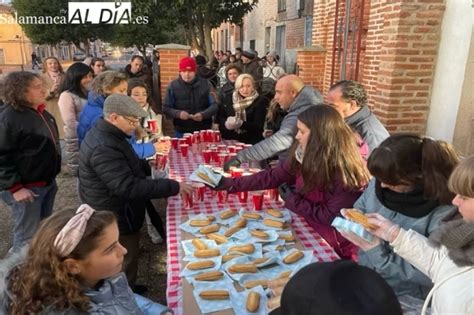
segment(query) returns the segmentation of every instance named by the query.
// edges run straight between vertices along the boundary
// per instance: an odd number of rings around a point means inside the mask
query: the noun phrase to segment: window
[[[265,53],[269,51],[270,51],[270,41],[271,31],[271,27],[266,27],[265,30]]]
[[[286,0],[278,0],[278,12],[286,11]]]
[[[311,46],[312,44],[312,30],[313,20],[313,16],[307,16],[305,20],[305,27],[304,42],[304,46]]]
[[[256,41],[254,40],[250,40],[250,49],[253,51],[255,51],[255,47]]]
[[[281,25],[276,27],[276,33],[275,48],[281,58],[284,58],[285,44],[285,25]]]

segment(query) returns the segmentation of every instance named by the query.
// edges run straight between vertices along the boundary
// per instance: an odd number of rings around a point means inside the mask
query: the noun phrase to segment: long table
[[[167,228],[167,300],[168,306],[174,310],[175,314],[183,314],[183,283],[179,275],[180,271],[183,254],[180,243],[184,232],[179,229],[183,217],[201,213],[213,213],[226,208],[233,208],[238,209],[242,206],[236,195],[230,195],[226,205],[218,205],[216,197],[213,197],[210,193],[206,193],[205,200],[200,203],[195,203],[193,209],[185,209],[179,195],[168,199],[167,216],[166,222]],[[307,250],[313,250],[315,258],[319,261],[333,261],[339,259],[338,255],[334,251],[323,238],[310,227],[302,217],[292,214],[292,227],[297,237]],[[170,171],[169,177],[174,180],[186,182],[191,174],[203,161],[201,155],[190,151],[187,158],[183,158],[178,151],[172,150],[169,155]],[[283,203],[270,200],[265,197],[263,208],[283,208]],[[250,211],[252,207],[250,198],[247,207]]]

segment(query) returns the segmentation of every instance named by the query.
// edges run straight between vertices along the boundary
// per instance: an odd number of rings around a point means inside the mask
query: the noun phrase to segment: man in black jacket
[[[0,197],[12,210],[12,215],[14,223],[12,251],[16,251],[29,242],[37,230],[41,220],[49,216],[52,212],[57,187],[55,179],[61,168],[61,152],[57,127],[54,117],[45,110],[45,103],[46,91],[43,82],[38,75],[28,72],[12,72],[5,78],[5,104],[0,107]]]
[[[88,132],[80,148],[79,173],[79,192],[81,201],[88,204],[98,210],[110,210],[117,214],[120,234],[119,242],[127,249],[128,253],[125,258],[123,267],[132,288],[136,279],[138,261],[140,229],[144,220],[146,208],[146,202],[151,199],[164,198],[175,195],[192,193],[192,186],[172,180],[162,179],[152,180],[145,177],[151,173],[150,167],[145,160],[140,160],[127,140],[140,123],[140,118],[146,117],[147,113],[130,97],[119,94],[113,94],[107,98],[104,104],[104,118],[99,120],[95,126]]]
[[[217,113],[218,108],[211,84],[206,80],[196,75],[197,67],[194,58],[186,57],[181,59],[179,66],[179,76],[176,80],[172,81],[168,87],[163,106],[163,111],[168,117],[172,117],[177,138],[180,137],[185,133],[190,133],[201,130],[210,129],[212,125],[212,116]]]

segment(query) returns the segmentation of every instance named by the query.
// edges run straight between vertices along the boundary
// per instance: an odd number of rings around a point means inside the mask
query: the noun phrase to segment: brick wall
[[[184,57],[188,56],[188,54],[190,47],[186,46],[170,44],[168,45],[162,45],[157,47],[160,51],[160,68],[161,88],[162,102],[166,94],[167,88],[171,81],[177,79],[179,72],[179,60]]]
[[[298,49],[297,54],[297,62],[298,66],[297,71],[297,75],[302,78],[303,82],[307,85],[315,87],[320,91],[323,91],[324,74],[325,66],[325,50],[320,46],[318,47],[310,47]]]
[[[300,19],[288,20],[286,23],[286,48],[289,49],[293,49],[299,47],[303,47],[304,45],[305,18],[298,18]]]
[[[367,31],[367,35],[363,37],[360,64],[360,73],[359,80],[367,89],[371,106],[390,132],[401,131],[423,133],[426,127],[426,121],[429,109],[432,77],[433,78],[444,8],[444,0],[400,0],[396,1],[380,0],[367,0],[363,18]],[[324,71],[322,86],[325,94],[331,83],[331,67],[333,60],[332,50],[334,34],[335,0],[314,0],[313,45],[320,45],[326,50],[324,67],[318,66],[318,71]],[[337,82],[340,65],[336,60],[334,75]]]

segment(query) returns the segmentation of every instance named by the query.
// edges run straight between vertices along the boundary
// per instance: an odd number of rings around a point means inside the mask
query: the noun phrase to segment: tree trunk
[[[212,38],[211,33],[211,28],[210,23],[208,19],[204,19],[203,26],[204,35],[205,39],[205,52],[209,63],[212,61],[213,57]]]
[[[200,10],[196,10],[196,22],[197,32],[200,49],[200,54],[207,55],[206,48],[206,40],[204,28],[204,22],[202,13]]]

